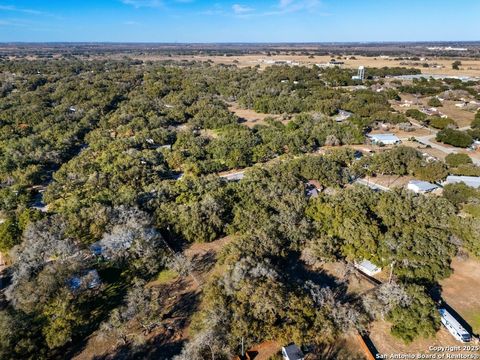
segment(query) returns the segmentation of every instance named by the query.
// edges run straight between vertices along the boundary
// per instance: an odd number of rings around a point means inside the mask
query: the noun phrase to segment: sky
[[[268,0],[260,1],[242,0],[226,1],[182,0],[0,0],[0,42],[167,42],[171,43],[262,42],[357,42],[390,41],[480,41],[480,0]]]

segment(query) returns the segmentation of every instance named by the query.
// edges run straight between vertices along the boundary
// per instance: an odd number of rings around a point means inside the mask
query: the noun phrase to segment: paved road
[[[454,154],[459,152],[459,149],[445,146],[432,141],[436,138],[436,134],[440,131],[439,130],[428,128],[413,120],[409,120],[413,125],[419,128],[424,128],[429,130],[431,134],[426,136],[416,137],[417,140],[422,144],[430,146],[447,154]],[[480,166],[480,159],[477,159],[470,156],[474,164]],[[470,127],[469,126],[458,129],[464,131],[470,129]]]

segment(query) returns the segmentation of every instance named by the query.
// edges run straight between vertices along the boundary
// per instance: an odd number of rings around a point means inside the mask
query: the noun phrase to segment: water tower
[[[360,66],[358,69],[358,72],[356,76],[352,76],[352,80],[358,80],[363,81],[365,78],[365,68],[364,66]]]

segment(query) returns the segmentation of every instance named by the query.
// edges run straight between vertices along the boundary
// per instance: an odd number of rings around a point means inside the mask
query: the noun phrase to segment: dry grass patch
[[[480,333],[480,261],[473,259],[468,259],[464,260],[456,258],[452,261],[453,274],[447,279],[441,281],[442,290],[442,295],[445,301],[470,325],[475,333]]]

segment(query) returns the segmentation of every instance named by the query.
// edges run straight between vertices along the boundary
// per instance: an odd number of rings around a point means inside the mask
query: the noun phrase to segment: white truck
[[[439,312],[441,316],[441,321],[447,329],[458,341],[465,342],[471,342],[471,335],[445,308],[439,308]]]

